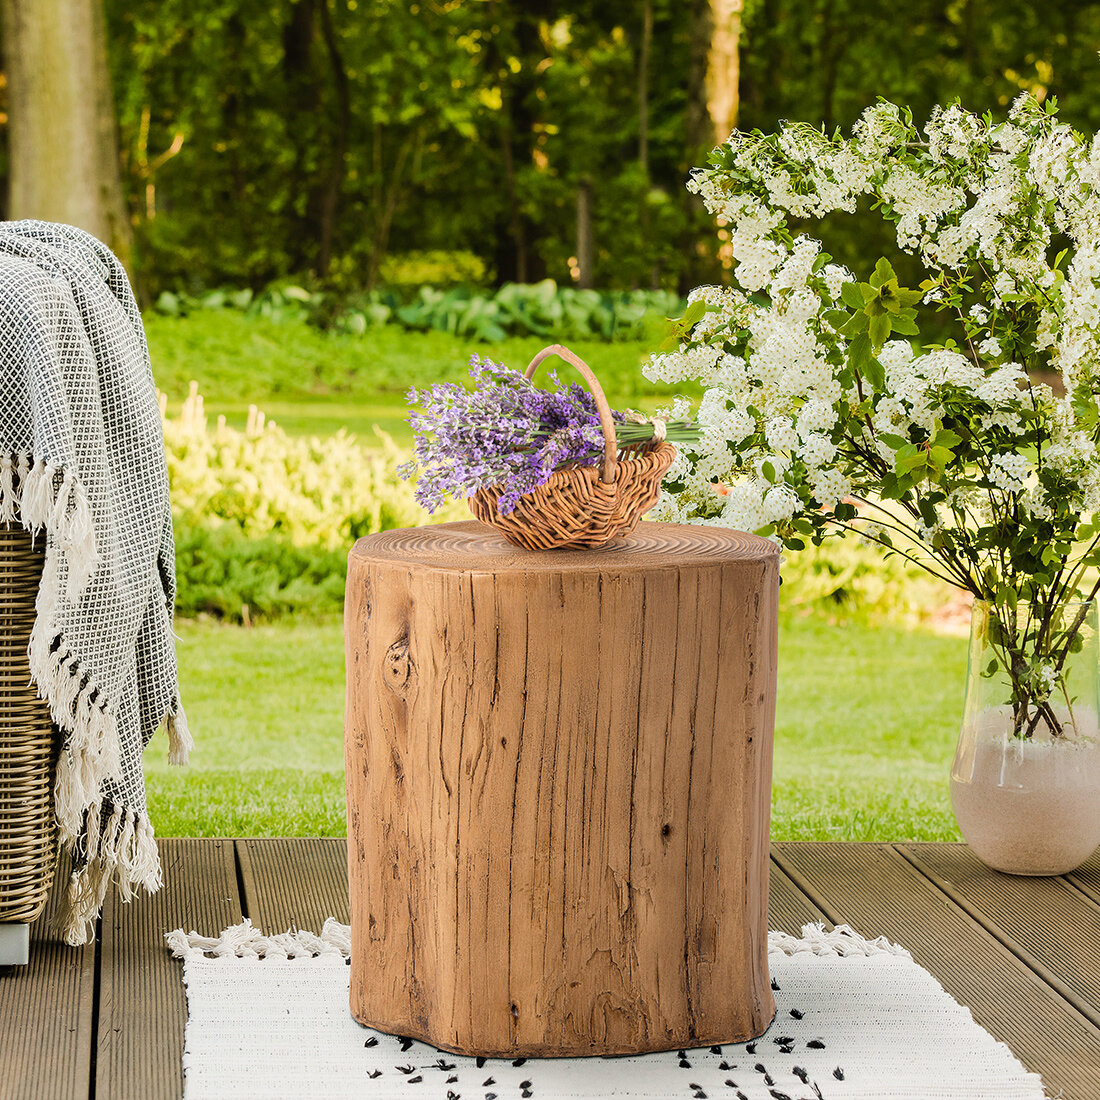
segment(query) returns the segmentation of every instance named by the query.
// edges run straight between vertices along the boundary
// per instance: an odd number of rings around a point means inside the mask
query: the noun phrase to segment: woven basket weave
[[[57,832],[53,808],[52,781],[56,765],[58,743],[46,704],[39,699],[31,681],[27,650],[35,615],[35,601],[43,567],[44,537],[35,546],[25,530],[0,524],[0,922],[29,923],[37,919],[45,905],[53,879],[57,852]]]
[[[467,500],[475,518],[497,529],[509,542],[526,549],[595,548],[633,531],[643,515],[659,498],[661,480],[675,458],[675,449],[666,441],[618,450],[612,414],[602,388],[589,367],[577,355],[557,344],[539,351],[527,368],[524,376],[531,380],[539,364],[552,354],[562,357],[582,374],[595,398],[604,438],[604,456],[599,466],[576,466],[554,471],[546,484],[521,496],[513,512],[501,515],[497,507],[502,487],[481,489]]]

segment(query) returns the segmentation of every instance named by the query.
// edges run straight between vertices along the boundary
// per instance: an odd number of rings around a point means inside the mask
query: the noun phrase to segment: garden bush
[[[213,428],[208,427],[201,396],[194,385],[177,418],[165,417],[164,430],[177,542],[178,611],[185,616],[207,613],[235,621],[305,611],[318,613],[341,610],[347,550],[363,534],[432,520],[415,501],[411,486],[397,474],[402,455],[382,432],[382,447],[366,447],[343,431],[326,438],[291,437],[253,408],[245,431],[229,428],[221,417]],[[436,520],[455,518],[456,508],[437,513]]]

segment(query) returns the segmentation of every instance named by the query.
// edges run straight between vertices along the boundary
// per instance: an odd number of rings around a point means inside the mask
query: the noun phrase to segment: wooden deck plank
[[[163,938],[166,931],[179,927],[213,936],[242,919],[232,840],[159,839],[165,882],[163,890],[125,906],[112,890],[104,907],[100,962],[100,997],[95,1089],[96,1100],[178,1100],[182,1093],[182,1058],[186,1005],[180,962],[170,957]]]
[[[95,962],[95,945],[78,948],[67,947],[51,929],[59,893],[56,888],[44,914],[32,927],[29,965],[0,969],[0,1100],[88,1100],[91,1064]]]
[[[1100,1032],[1041,978],[974,920],[897,850],[887,844],[783,843],[777,845],[777,860],[803,890],[820,905],[833,923],[847,923],[866,936],[884,935],[909,949],[915,960],[931,972],[954,998],[970,1008],[977,1022],[1006,1043],[1027,1067],[1041,1074],[1048,1091],[1078,1100],[1100,1100]]]
[[[267,932],[278,933],[292,927],[320,933],[325,919],[332,917],[343,923],[349,922],[346,841],[342,838],[273,838],[240,840],[236,842],[245,896],[246,910],[253,924]]]
[[[822,910],[805,895],[775,860],[773,855],[770,867],[770,890],[768,928],[794,935],[799,935],[804,924],[827,920]]]
[[[1100,906],[1060,878],[1027,878],[990,871],[965,846],[945,844],[906,845],[901,850],[933,881],[1100,1029]]]

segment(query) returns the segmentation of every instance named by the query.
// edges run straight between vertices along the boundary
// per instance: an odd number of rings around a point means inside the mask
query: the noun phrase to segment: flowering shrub
[[[340,611],[348,550],[354,539],[369,532],[431,521],[396,472],[403,456],[385,435],[382,448],[368,448],[343,432],[323,439],[292,438],[254,409],[244,432],[228,427],[221,418],[212,430],[207,424],[201,397],[194,386],[178,417],[164,417],[164,431],[176,533],[179,614],[192,615],[204,612],[239,620],[245,604],[253,615],[273,615],[301,611]],[[446,509],[438,519],[458,518],[459,508]]]
[[[1044,108],[1025,94],[1002,124],[954,106],[937,110],[921,134],[908,111],[885,101],[867,109],[848,137],[793,123],[775,134],[734,133],[688,184],[727,225],[736,287],[702,287],[692,293],[669,352],[653,356],[645,372],[652,381],[700,380],[706,388],[697,416],[704,436],[696,453],[680,456],[669,474],[658,512],[664,519],[725,525],[769,535],[794,551],[834,533],[854,532],[993,605],[989,639],[999,657],[986,674],[1003,677],[1017,736],[1075,725],[1062,669],[1084,617],[1066,611],[1073,597],[1097,595],[1093,571],[1100,563],[1100,525],[1091,518],[1100,503],[1100,139],[1087,139],[1058,122],[1053,101]],[[865,197],[895,226],[899,250],[917,257],[928,275],[917,290],[901,286],[888,259],[879,259],[866,281],[832,262],[819,241],[793,233],[788,221],[852,210]],[[954,339],[923,344],[920,324],[935,312],[953,319]],[[1061,373],[1063,394],[1030,378],[1037,368]]]

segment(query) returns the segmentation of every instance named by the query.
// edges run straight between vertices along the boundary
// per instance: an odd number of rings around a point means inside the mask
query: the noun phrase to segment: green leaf
[[[882,257],[877,261],[875,269],[870,279],[870,285],[876,288],[880,287],[890,280],[896,279],[896,275],[892,266],[886,258]]]
[[[858,285],[852,282],[847,282],[842,285],[841,292],[841,298],[845,305],[853,309],[862,310],[865,304],[863,295],[860,292]]]
[[[909,440],[895,434],[889,433],[877,433],[878,438],[896,450],[911,445]]]
[[[889,336],[891,329],[890,317],[884,313],[871,317],[869,328],[870,340],[876,351],[880,348]]]

